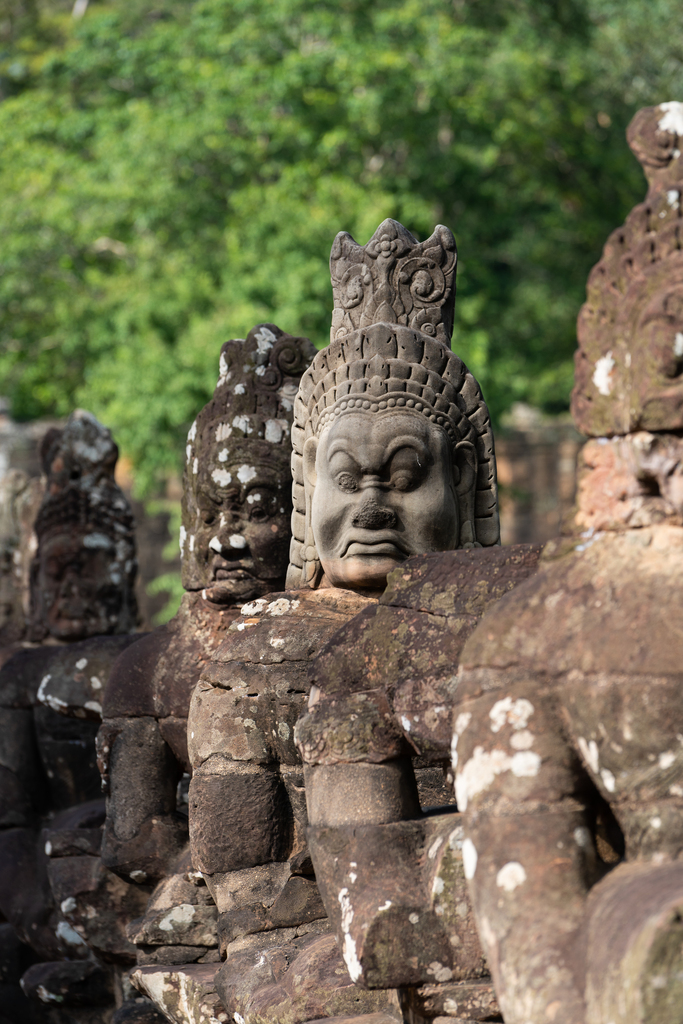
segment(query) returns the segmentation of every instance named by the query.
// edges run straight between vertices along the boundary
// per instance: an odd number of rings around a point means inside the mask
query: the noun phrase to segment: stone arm
[[[506,1024],[584,1024],[584,967],[580,936],[588,891],[606,870],[597,857],[594,843],[595,793],[578,758],[562,733],[549,693],[542,682],[521,678],[503,670],[479,669],[465,672],[458,692],[453,743],[457,803],[464,816],[463,862],[479,933],[488,961]]]
[[[103,698],[103,721],[97,739],[98,764],[107,806],[101,854],[104,865],[125,880],[145,884],[156,882],[164,877],[187,840],[187,818],[176,811],[177,785],[184,767],[169,744],[160,723],[159,678],[182,676],[169,653],[169,643],[173,635],[170,625],[160,627],[123,652],[113,665]]]

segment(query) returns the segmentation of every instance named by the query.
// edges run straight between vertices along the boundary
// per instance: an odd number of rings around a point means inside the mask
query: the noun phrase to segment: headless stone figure
[[[344,970],[315,884],[305,839],[307,820],[302,763],[293,741],[293,728],[309,697],[308,663],[335,631],[358,612],[375,606],[389,574],[413,554],[494,544],[498,542],[495,473],[488,415],[478,385],[448,346],[452,324],[455,242],[443,226],[421,244],[398,223],[386,220],[364,248],[342,233],[334,243],[331,262],[335,301],[331,346],[318,354],[303,379],[295,405],[292,466],[294,506],[288,592],[246,605],[196,687],[188,723],[188,743],[194,771],[190,792],[190,831],[194,865],[202,871],[218,905],[221,948],[227,959],[216,980],[227,1014],[293,1015],[299,1021],[352,1008],[357,1014],[387,1003],[387,996],[355,989]],[[410,763],[403,750],[387,765],[388,786],[403,815],[414,814],[420,806]],[[374,784],[368,773],[355,783],[371,799]],[[306,993],[315,990],[317,1002],[306,1004]]]
[[[46,821],[57,827],[62,820],[96,829],[102,823],[104,808],[100,798],[94,742],[100,716],[102,692],[111,665],[122,649],[135,641],[136,607],[133,587],[136,570],[132,515],[127,501],[113,479],[117,450],[109,432],[91,414],[78,411],[71,416],[65,428],[48,432],[40,447],[47,487],[34,524],[38,547],[30,567],[30,636],[3,665],[0,678],[0,910],[22,940],[44,961],[88,955],[81,937],[64,920],[54,902],[48,884],[47,857],[39,829]]]
[[[455,715],[456,795],[465,820],[464,863],[476,918],[506,1024],[633,1024],[682,1021],[681,920],[683,897],[683,710],[681,692],[683,588],[683,382],[683,255],[680,250],[683,104],[667,103],[638,112],[627,135],[649,178],[648,196],[608,240],[601,260],[589,277],[587,301],[581,311],[573,412],[578,428],[590,438],[582,453],[575,535],[548,544],[537,575],[500,601],[469,640],[463,652]]]
[[[107,816],[102,847],[102,863],[128,883],[146,888],[150,882],[158,883],[145,914],[129,930],[140,963],[176,963],[211,958],[216,947],[215,908],[200,875],[193,871],[187,852],[187,816],[176,807],[176,790],[182,774],[191,770],[187,750],[187,718],[190,696],[201,673],[225,637],[242,604],[282,588],[287,566],[291,519],[290,444],[293,405],[301,374],[316,351],[307,339],[290,336],[271,324],[257,325],[244,340],[230,340],[221,347],[219,376],[214,395],[191,426],[186,446],[181,535],[182,579],[186,591],[177,615],[123,654],[114,667],[104,699],[104,720],[98,743],[102,771],[107,789]],[[88,899],[75,893],[72,917],[89,935]],[[179,905],[172,927],[159,925]]]

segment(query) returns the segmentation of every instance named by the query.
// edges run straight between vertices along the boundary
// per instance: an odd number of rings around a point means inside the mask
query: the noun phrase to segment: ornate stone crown
[[[348,232],[340,232],[336,237],[331,251],[330,264],[334,301],[330,341],[334,341],[360,328],[383,322],[407,325],[450,346],[453,322],[457,254],[455,240],[448,228],[438,225],[429,239],[421,243],[400,223],[391,219],[385,219],[365,246],[358,245]]]
[[[364,247],[357,244],[347,232],[338,234],[333,245],[330,262],[335,301],[330,346],[318,353],[303,377],[295,403],[292,436],[293,513],[288,588],[314,583],[320,572],[304,491],[303,450],[307,437],[318,436],[330,421],[348,409],[372,411],[402,407],[420,413],[447,432],[454,454],[462,443],[471,443],[477,462],[476,494],[464,515],[460,542],[485,546],[500,543],[495,462],[490,416],[477,381],[450,348],[454,306],[456,251],[453,235],[440,225],[426,242],[420,244],[398,221],[385,220]]]

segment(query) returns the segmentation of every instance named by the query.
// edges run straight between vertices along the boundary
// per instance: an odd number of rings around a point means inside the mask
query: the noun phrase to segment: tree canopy
[[[219,346],[264,319],[325,345],[330,321],[329,249],[337,230],[347,230],[364,243],[380,221],[391,215],[423,239],[441,221],[456,234],[460,259],[453,347],[479,378],[495,417],[519,399],[553,412],[568,407],[577,314],[588,274],[608,234],[644,194],[644,178],[624,139],[625,127],[639,106],[683,97],[683,53],[677,0],[311,0],[142,0],[67,4],[62,0],[0,0],[0,386],[20,419],[86,406],[112,427],[144,493],[180,464],[184,431],[215,386]]]

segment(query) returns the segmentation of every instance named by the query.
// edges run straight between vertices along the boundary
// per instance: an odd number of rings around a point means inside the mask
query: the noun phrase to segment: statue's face
[[[311,523],[317,551],[327,579],[332,585],[349,588],[385,586],[387,574],[410,555],[456,548],[459,537],[459,507],[448,437],[445,432],[421,415],[408,410],[378,412],[349,411],[341,413],[318,439],[310,438],[304,447],[305,485],[310,499]]]
[[[96,635],[112,633],[116,628],[123,603],[126,581],[122,580],[120,563],[113,540],[102,533],[64,533],[50,535],[40,545],[37,570],[31,585],[38,590],[33,599],[42,610],[43,621],[50,635],[63,641],[73,641]]]
[[[268,593],[285,577],[289,555],[291,507],[291,479],[288,450],[266,442],[243,442],[228,447],[222,442],[200,456],[197,477],[191,500],[186,500],[181,549],[183,556],[183,583],[186,589],[203,590],[207,600],[215,604],[231,604],[250,600]]]

